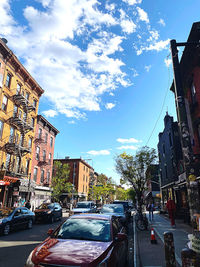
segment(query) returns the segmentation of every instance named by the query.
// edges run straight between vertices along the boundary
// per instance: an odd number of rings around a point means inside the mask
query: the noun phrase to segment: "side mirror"
[[[50,236],[51,236],[54,230],[55,229],[51,229],[51,228],[47,231],[47,235]]]
[[[123,241],[127,240],[127,235],[123,233],[118,233],[115,239],[115,240],[120,242]]]

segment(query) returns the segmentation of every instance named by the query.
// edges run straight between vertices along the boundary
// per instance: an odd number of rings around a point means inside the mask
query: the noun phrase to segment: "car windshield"
[[[41,204],[38,208],[39,209],[53,209],[54,205],[55,204],[50,204],[45,203]]]
[[[13,212],[14,208],[1,208],[0,211],[0,218],[9,216],[12,212]]]
[[[73,218],[69,219],[62,225],[57,234],[56,237],[62,239],[68,239],[87,240],[98,241],[107,242],[111,240],[110,225],[110,221],[106,220],[95,219],[87,218]]]
[[[113,205],[111,206],[103,206],[101,210],[102,213],[122,213],[124,212],[123,207],[124,206],[118,205]]]
[[[90,208],[90,203],[83,202],[79,202],[76,204],[76,208]]]

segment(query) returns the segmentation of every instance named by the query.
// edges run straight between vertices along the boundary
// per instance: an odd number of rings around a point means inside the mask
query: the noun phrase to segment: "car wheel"
[[[30,219],[27,224],[27,229],[31,229],[33,224],[33,221]]]
[[[10,224],[8,223],[4,226],[3,233],[4,235],[8,235],[10,231]]]

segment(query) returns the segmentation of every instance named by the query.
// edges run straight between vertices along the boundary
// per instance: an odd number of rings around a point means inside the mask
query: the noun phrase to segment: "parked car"
[[[41,221],[45,222],[49,222],[52,223],[57,220],[61,220],[62,216],[62,208],[59,203],[54,203],[46,204],[48,203],[43,203],[34,211],[35,213],[35,221],[37,222],[41,222]]]
[[[112,202],[114,203],[112,204],[122,204],[124,207],[124,211],[125,209],[126,216],[128,219],[129,221],[131,217],[131,210],[129,204],[129,202],[128,201],[116,200]]]
[[[31,229],[33,224],[35,220],[35,214],[31,211],[25,207],[20,207],[18,208],[1,208],[0,211],[0,232],[5,235],[8,235],[12,230],[16,230],[24,228]]]
[[[76,207],[72,210],[70,214],[74,214],[87,213],[96,213],[97,208],[95,204],[95,202],[91,201],[80,201],[82,202],[77,202],[76,205]]]
[[[128,223],[128,219],[125,212],[124,208],[122,204],[104,204],[101,210],[100,209],[100,213],[105,214],[110,214],[114,215],[119,218],[120,222],[124,225],[127,225]]]
[[[97,214],[81,214],[77,215],[73,215],[66,220],[63,224],[55,230],[51,229],[48,232],[50,236],[41,244],[36,247],[30,254],[24,267],[49,266],[68,266],[91,267],[100,267],[106,266],[108,267],[125,266],[127,258],[127,236],[124,232],[124,229],[118,221],[116,217],[111,215]]]

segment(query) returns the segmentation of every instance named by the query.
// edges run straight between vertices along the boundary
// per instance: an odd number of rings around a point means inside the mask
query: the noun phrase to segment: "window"
[[[26,161],[26,167],[25,172],[28,176],[29,168],[30,160],[28,158]]]
[[[53,145],[53,137],[51,137],[50,140],[50,147],[54,146]]]
[[[165,144],[162,145],[163,151],[163,156],[165,156]]]
[[[85,175],[83,175],[83,183],[85,180]]]
[[[13,113],[13,117],[17,117],[18,114],[17,113],[18,108],[16,107],[18,106],[14,105]]]
[[[19,95],[21,91],[21,85],[19,84],[17,84],[16,94]]]
[[[41,147],[36,147],[36,160],[39,160],[40,148]]]
[[[191,93],[192,103],[195,104],[196,102],[196,89],[194,85],[194,83],[192,83],[191,89]]]
[[[84,184],[83,186],[83,193],[84,191]]]
[[[87,191],[87,184],[86,186],[86,193]]]
[[[32,138],[29,138],[28,146],[31,150],[32,146]]]
[[[19,110],[19,116],[18,116],[21,120],[22,116],[22,112],[23,111]]]
[[[169,134],[169,139],[170,147],[172,147],[172,137],[170,132]]]
[[[29,100],[29,97],[30,95],[27,91],[25,96],[26,100]]]
[[[165,179],[167,180],[168,177],[167,166],[165,166]]]
[[[6,169],[9,167],[11,156],[12,155],[8,154],[6,156],[6,164],[5,165]]]
[[[31,118],[31,125],[34,129],[35,119],[34,118]]]
[[[19,134],[17,132],[15,135],[15,143],[18,144],[19,138]]]
[[[0,120],[0,138],[2,138],[3,131],[3,127],[4,123]]]
[[[34,168],[34,177],[33,178],[35,182],[37,180],[37,176],[38,170],[37,168]]]
[[[11,81],[11,74],[8,73],[6,79],[6,86],[9,87],[10,87]]]
[[[49,154],[49,162],[51,162],[51,161],[52,156],[50,152]]]
[[[8,99],[7,96],[4,95],[3,97],[2,106],[2,110],[5,111],[7,110]]]
[[[50,180],[50,172],[48,170],[47,175],[47,184],[49,184]]]
[[[42,170],[41,173],[41,177],[40,182],[43,183],[44,181],[44,170]]]
[[[42,137],[42,129],[40,127],[38,133],[38,138],[41,139]]]
[[[43,161],[46,161],[46,150],[43,150]]]
[[[27,117],[27,113],[25,111],[23,114],[23,121],[26,122]]]
[[[12,127],[10,127],[10,135],[9,140],[10,142],[14,142],[14,128]]]
[[[46,132],[45,137],[45,143],[47,143],[48,139],[48,134]]]
[[[23,136],[22,135],[20,136],[19,145],[22,146]]]
[[[37,100],[33,99],[33,105],[36,109],[37,107]]]

